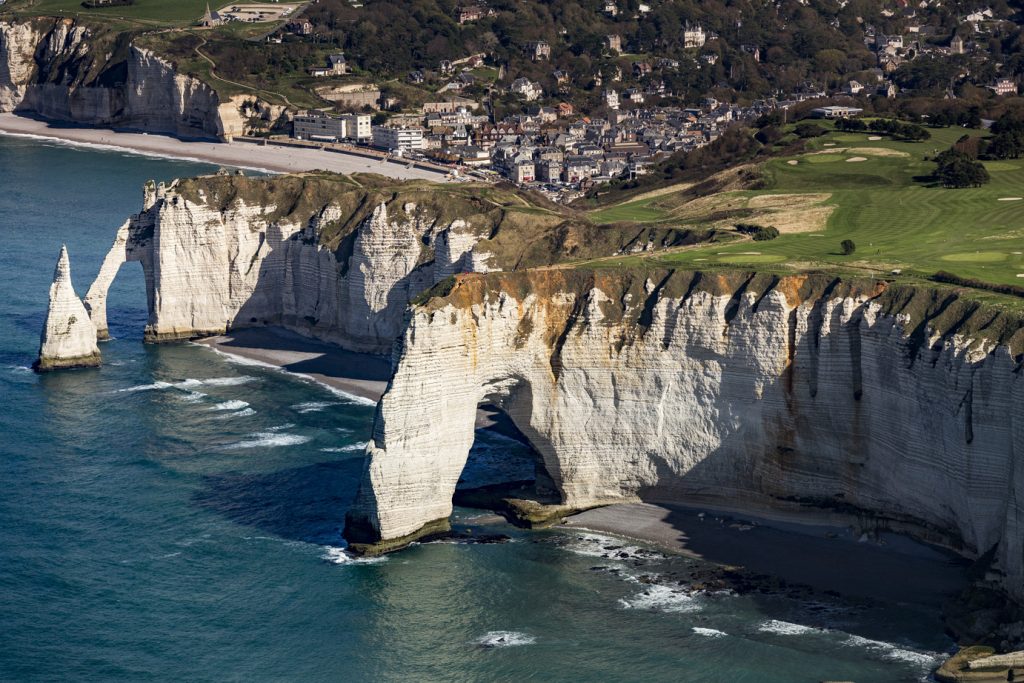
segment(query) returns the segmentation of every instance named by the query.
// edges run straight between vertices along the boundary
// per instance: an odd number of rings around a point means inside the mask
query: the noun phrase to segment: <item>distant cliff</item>
[[[129,33],[100,32],[69,19],[38,18],[24,21],[0,21],[0,111],[31,114],[50,119],[87,125],[119,127],[191,137],[224,139],[245,132],[245,115],[258,110],[270,118],[281,111],[248,95],[223,100],[210,86],[193,77],[177,73],[173,64],[150,51],[135,46]]]
[[[445,525],[456,484],[474,438],[474,412],[484,400],[502,406],[542,456],[565,509],[636,500],[835,514],[863,528],[902,531],[976,558],[993,549],[1007,591],[1024,599],[1024,506],[1016,492],[1024,487],[1024,380],[1021,376],[1024,324],[1020,317],[959,298],[954,292],[817,276],[610,270],[549,270],[458,276],[413,309],[395,353],[395,374],[379,407],[360,494],[346,526],[349,540],[394,547]]]
[[[710,236],[669,228],[599,227],[563,214],[559,208],[535,206],[516,193],[485,185],[396,182],[377,176],[306,175],[254,179],[236,175],[212,176],[147,187],[143,210],[124,223],[85,301],[101,338],[106,335],[105,297],[111,281],[124,261],[139,261],[145,270],[149,311],[146,339],[154,342],[217,334],[233,328],[269,325],[280,326],[355,350],[387,354],[403,328],[408,301],[453,274],[549,265],[567,257],[579,258],[686,243]]]

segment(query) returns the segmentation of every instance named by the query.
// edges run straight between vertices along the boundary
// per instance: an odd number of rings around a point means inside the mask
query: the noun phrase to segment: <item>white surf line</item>
[[[274,370],[290,377],[298,378],[313,383],[342,398],[346,399],[349,403],[370,406],[376,406],[377,402],[367,398],[336,388],[317,378],[303,373],[293,372],[275,364],[250,358],[225,351],[220,348],[191,341],[191,344],[208,349],[227,358],[231,362]]]

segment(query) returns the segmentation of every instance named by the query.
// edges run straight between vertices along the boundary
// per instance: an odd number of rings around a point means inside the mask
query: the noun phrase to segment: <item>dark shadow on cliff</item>
[[[269,473],[252,474],[228,473],[203,477],[202,488],[193,495],[193,502],[200,507],[219,514],[236,523],[290,540],[317,543],[335,543],[340,539],[342,520],[355,495],[362,471],[362,457],[356,457],[340,461],[328,462]]]

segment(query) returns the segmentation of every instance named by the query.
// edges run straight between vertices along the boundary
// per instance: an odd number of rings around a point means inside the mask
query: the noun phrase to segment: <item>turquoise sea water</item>
[[[357,482],[374,408],[273,370],[236,363],[196,345],[143,346],[145,299],[140,267],[128,263],[109,295],[111,342],[102,345],[105,367],[38,376],[27,370],[35,354],[54,262],[61,242],[67,242],[77,291],[84,294],[120,222],[140,206],[142,182],[212,171],[208,166],[0,137],[0,538],[0,680],[145,681],[758,681],[923,681],[950,644],[934,611],[841,599],[695,592],[670,577],[694,569],[694,561],[665,556],[605,537],[568,531],[525,532],[491,522],[480,530],[511,535],[507,544],[425,544],[377,561],[353,561],[341,549],[340,529]],[[496,437],[480,437],[474,456],[479,473],[492,461],[522,456],[522,448]],[[456,521],[473,526],[480,512],[459,509]]]

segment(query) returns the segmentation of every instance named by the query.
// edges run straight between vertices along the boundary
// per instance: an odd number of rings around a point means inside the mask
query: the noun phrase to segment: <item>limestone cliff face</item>
[[[490,230],[482,224],[475,228],[463,220],[448,220],[429,207],[400,199],[400,193],[367,194],[350,184],[308,182],[298,178],[265,181],[223,176],[195,182],[147,188],[144,209],[120,228],[98,276],[85,299],[100,338],[106,337],[105,295],[122,262],[140,261],[146,274],[149,319],[145,337],[155,342],[218,334],[237,327],[277,325],[358,351],[387,353],[402,329],[404,312],[411,298],[452,273],[481,267],[486,258],[468,259],[467,254]]]
[[[1024,485],[1024,383],[1020,373],[1024,336],[1021,320],[941,293],[862,282],[846,283],[825,278],[655,273],[536,271],[529,273],[458,277],[450,292],[415,308],[395,352],[395,375],[379,407],[359,496],[346,533],[359,542],[407,538],[450,514],[453,492],[474,437],[474,411],[483,400],[499,402],[540,452],[565,504],[575,508],[639,499],[758,509],[817,509],[847,515],[865,525],[908,532],[974,556],[995,547],[1008,591],[1024,598],[1024,512],[1016,494]]]
[[[34,367],[38,372],[74,367],[99,366],[100,354],[97,346],[94,328],[82,302],[75,293],[71,279],[69,259],[66,247],[62,246],[50,289],[47,314],[42,333],[39,354]]]
[[[177,73],[173,65],[150,51],[134,46],[127,34],[99,35],[69,19],[36,19],[17,22],[0,22],[0,112],[17,111],[57,120],[91,125],[123,127],[182,136],[226,139],[245,132],[245,110],[255,108],[268,117],[279,115],[281,110],[251,97],[238,97],[222,101],[217,92],[196,78]]]

